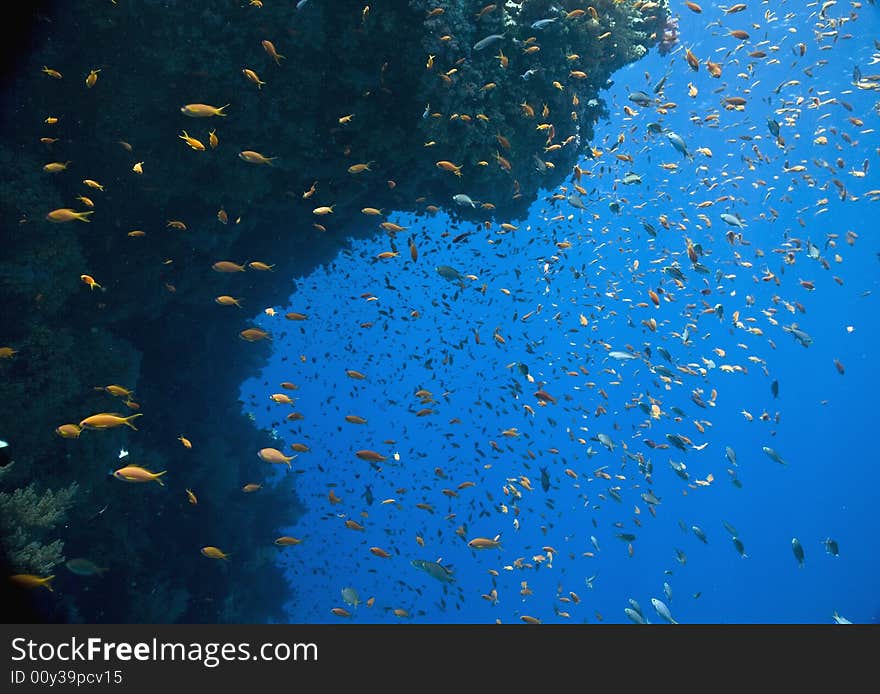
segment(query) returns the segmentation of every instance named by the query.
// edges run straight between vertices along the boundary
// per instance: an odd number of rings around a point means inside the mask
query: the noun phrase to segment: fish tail
[[[222,116],[224,117],[228,115],[223,111],[231,104],[227,104],[219,108],[215,111],[217,111],[216,115]]]
[[[85,212],[81,212],[77,213],[77,217],[80,221],[89,222],[91,221],[87,217],[95,212],[93,211],[87,211]]]
[[[165,475],[168,471],[161,471],[163,472],[156,473],[154,477],[155,481],[161,486],[165,486],[164,482],[161,480],[161,476]]]
[[[45,586],[50,592],[55,592],[50,583],[55,577],[55,575],[51,575],[41,580],[41,585]]]
[[[137,432],[137,428],[130,422],[130,420],[144,415],[142,413],[138,413],[130,416],[124,419],[124,424]]]

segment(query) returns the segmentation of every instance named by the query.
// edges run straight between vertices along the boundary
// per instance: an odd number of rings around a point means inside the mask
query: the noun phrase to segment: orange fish
[[[238,336],[245,340],[251,342],[267,339],[271,339],[271,336],[265,331],[258,328],[252,328],[241,331]]]
[[[135,414],[128,417],[123,417],[113,413],[99,413],[86,418],[79,423],[79,427],[87,429],[102,429],[113,428],[121,425],[125,425],[134,430],[138,429],[129,421],[142,415],[143,414]]]
[[[81,428],[75,424],[65,424],[55,428],[55,433],[63,438],[78,438],[81,432]]]
[[[263,448],[258,453],[258,457],[268,463],[273,463],[286,464],[290,469],[290,461],[294,459],[297,456],[286,456],[280,451],[274,448]]]
[[[88,286],[92,290],[97,287],[97,288],[101,289],[103,288],[94,278],[86,274],[80,276],[81,281]]]
[[[436,167],[446,171],[454,172],[456,176],[461,177],[461,165],[457,166],[451,162],[444,160],[436,162]]]
[[[53,574],[46,577],[41,577],[31,574],[16,574],[9,577],[9,581],[18,586],[24,588],[32,589],[41,586],[47,588],[50,592],[54,592],[50,582],[56,577]]]
[[[372,462],[380,462],[386,460],[387,458],[377,452],[367,449],[357,450],[355,454],[360,459]]]
[[[259,165],[263,164],[271,166],[273,161],[279,157],[266,157],[258,152],[249,150],[239,152],[239,158],[246,162]]]
[[[254,71],[250,69],[244,68],[241,72],[248,80],[257,85],[259,90],[266,82],[262,81]]]
[[[211,546],[205,546],[200,550],[202,555],[209,558],[214,559],[222,559],[228,561],[229,555],[225,553],[217,547]]]
[[[220,108],[205,104],[186,104],[179,109],[181,113],[189,117],[201,117],[224,116],[228,115],[224,111],[229,105],[228,103]]]
[[[118,479],[129,482],[140,483],[156,481],[162,487],[165,483],[161,480],[161,476],[165,475],[167,471],[155,473],[138,465],[129,465],[114,471],[113,476]]]
[[[268,55],[275,61],[277,65],[280,65],[280,60],[285,58],[285,56],[277,53],[276,49],[274,45],[271,41],[267,40],[262,40],[261,43],[262,46]]]
[[[47,220],[54,223],[63,223],[76,220],[86,222],[90,222],[88,216],[94,213],[93,211],[78,212],[69,208],[60,208],[49,212],[46,216]]]
[[[485,549],[501,549],[500,535],[496,535],[493,539],[478,537],[472,539],[467,543],[469,548],[482,550]]]
[[[184,140],[189,147],[194,150],[199,151],[204,151],[205,147],[203,143],[197,139],[190,136],[188,134],[184,129],[181,135],[177,136],[181,139]]]
[[[212,269],[217,272],[245,272],[245,266],[236,264],[230,261],[220,261],[212,264]]]
[[[300,544],[302,540],[294,537],[288,536],[281,536],[274,541],[275,544],[279,546],[294,546]]]
[[[384,550],[378,547],[370,547],[370,552],[379,557],[384,558],[390,558],[390,555]]]
[[[240,303],[241,299],[236,299],[230,296],[222,295],[215,298],[215,302],[220,305],[227,306],[235,305],[240,308],[242,308]]]

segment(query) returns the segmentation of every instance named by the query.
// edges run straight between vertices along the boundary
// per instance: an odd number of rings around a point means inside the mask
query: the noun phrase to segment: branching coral
[[[75,482],[67,487],[55,491],[45,490],[41,495],[33,483],[10,493],[0,492],[0,517],[5,525],[2,541],[14,569],[21,572],[48,575],[56,565],[63,561],[63,542],[58,539],[45,543],[45,534],[63,520],[78,490],[78,486]]]

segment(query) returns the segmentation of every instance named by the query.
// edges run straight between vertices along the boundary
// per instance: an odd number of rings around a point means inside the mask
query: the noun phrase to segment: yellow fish
[[[46,587],[50,592],[54,592],[51,586],[50,581],[56,576],[52,575],[45,577],[41,577],[31,574],[16,574],[9,577],[9,581],[20,587],[32,589],[41,586]]]
[[[156,481],[160,486],[164,486],[164,482],[160,479],[167,471],[156,473],[137,465],[129,465],[114,471],[113,476],[118,479],[125,481],[139,483]]]

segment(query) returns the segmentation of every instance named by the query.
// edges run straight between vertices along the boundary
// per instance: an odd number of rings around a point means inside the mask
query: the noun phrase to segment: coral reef
[[[28,573],[40,575],[52,574],[56,565],[64,561],[62,553],[64,543],[59,539],[46,542],[46,537],[53,528],[63,520],[72,504],[78,489],[78,483],[74,482],[65,488],[55,491],[49,490],[39,493],[33,483],[26,487],[15,489],[12,493],[0,492],[0,518],[2,522],[2,538],[3,548],[9,558],[12,569],[17,573]]]
[[[84,9],[80,2],[46,3],[30,25],[21,28],[0,111],[0,212],[8,222],[0,268],[0,340],[18,353],[0,362],[0,437],[9,441],[17,462],[4,484],[23,488],[1,497],[17,516],[30,508],[64,505],[70,522],[46,545],[49,527],[11,523],[6,534],[7,560],[37,572],[61,561],[61,551],[106,565],[114,592],[88,589],[76,576],[61,574],[56,592],[34,595],[42,619],[98,621],[267,621],[280,614],[289,589],[265,545],[303,512],[290,479],[261,491],[259,501],[239,492],[242,484],[263,479],[265,471],[253,452],[266,445],[268,433],[255,430],[234,399],[242,380],[257,370],[270,347],[236,339],[244,323],[239,312],[216,308],[214,296],[229,293],[229,277],[210,271],[217,260],[274,262],[275,273],[246,272],[235,285],[251,310],[278,302],[278,277],[302,276],[331,259],[348,237],[386,233],[358,212],[364,206],[429,214],[432,204],[474,221],[510,220],[522,214],[539,193],[563,180],[592,136],[592,124],[605,113],[600,94],[612,73],[661,40],[669,12],[666,3],[594,1],[590,12],[571,0],[502,3],[481,17],[469,2],[446,2],[442,14],[427,0],[389,3],[364,13],[364,2],[265,3],[259,10],[245,3],[204,4],[163,0]],[[131,388],[140,413],[137,430],[84,431],[76,440],[58,437],[54,428],[98,412],[131,413],[126,403],[94,388],[110,384]],[[199,491],[198,508],[167,488],[126,485],[108,476],[124,446],[131,459]],[[76,205],[80,194],[93,197],[96,209],[90,223],[49,224],[47,211]],[[227,117],[197,120],[179,113],[185,103],[229,104]],[[235,562],[223,567],[198,555],[200,546],[217,543],[235,553]],[[183,129],[205,142],[215,128],[220,146],[194,152],[177,138]],[[243,149],[278,158],[269,166],[251,166],[237,157]],[[71,161],[67,171],[50,175],[41,169],[49,161]],[[277,65],[260,45],[270,39],[285,58]],[[312,208],[334,205],[319,231]],[[453,205],[452,196],[463,192],[479,203],[476,207]],[[266,82],[259,90],[240,73],[247,66]],[[461,178],[435,165],[442,159],[461,166]],[[87,89],[82,80],[94,68],[102,68],[95,86]],[[44,64],[62,71],[62,81],[40,74]],[[92,291],[78,279],[85,272],[102,287]],[[349,166],[368,162],[371,170],[352,176]],[[183,432],[195,443],[190,452],[176,440]],[[101,182],[103,192],[83,187],[86,178]],[[501,36],[481,50],[474,47],[491,35]],[[183,221],[185,230],[168,227],[168,220]],[[220,208],[228,212],[228,224],[217,221]],[[314,197],[302,196],[317,181]]]

